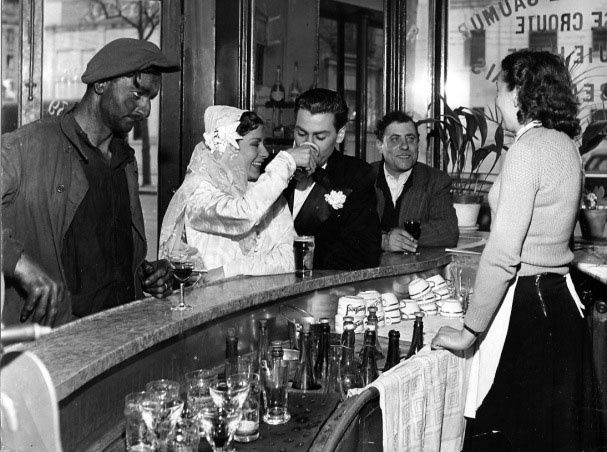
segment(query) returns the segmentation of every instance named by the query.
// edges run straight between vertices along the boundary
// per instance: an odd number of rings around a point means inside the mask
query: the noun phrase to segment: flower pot
[[[458,227],[473,227],[477,225],[477,222],[481,205],[482,197],[478,195],[463,195],[459,194],[453,196],[453,203],[458,220]]]
[[[604,231],[607,220],[607,209],[581,209],[579,219],[580,226],[583,238],[588,239],[604,238]]]

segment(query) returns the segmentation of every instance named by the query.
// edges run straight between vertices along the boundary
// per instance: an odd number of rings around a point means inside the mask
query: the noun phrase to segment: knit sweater
[[[541,127],[526,130],[511,147],[505,156],[502,169],[488,195],[492,213],[492,225],[489,239],[481,257],[473,295],[466,316],[465,324],[476,331],[485,331],[503,298],[511,281],[517,276],[527,276],[548,272],[565,275],[574,256],[568,245],[575,223],[580,201],[582,185],[582,165],[579,152],[574,142],[564,133]]]

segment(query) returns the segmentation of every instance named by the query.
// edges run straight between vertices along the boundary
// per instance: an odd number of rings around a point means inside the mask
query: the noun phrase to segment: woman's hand
[[[319,156],[319,149],[315,144],[307,142],[301,145],[284,151],[291,155],[295,161],[297,168],[305,171],[309,176],[315,171],[318,164]]]
[[[459,330],[449,326],[442,326],[430,344],[433,350],[442,349],[446,349],[454,351],[457,350],[465,350],[472,346],[476,339],[474,335],[465,329]]]

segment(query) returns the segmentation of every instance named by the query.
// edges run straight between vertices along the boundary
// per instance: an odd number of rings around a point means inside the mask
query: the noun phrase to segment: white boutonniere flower
[[[325,194],[324,197],[327,203],[330,204],[333,209],[336,210],[342,209],[346,200],[346,195],[342,191],[338,191],[332,190],[329,194]]]

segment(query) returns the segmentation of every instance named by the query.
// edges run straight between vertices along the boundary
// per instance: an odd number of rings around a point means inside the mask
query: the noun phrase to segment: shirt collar
[[[529,130],[533,128],[542,126],[542,123],[538,120],[534,120],[524,125],[516,134],[514,142],[518,141],[522,135],[528,131]]]

